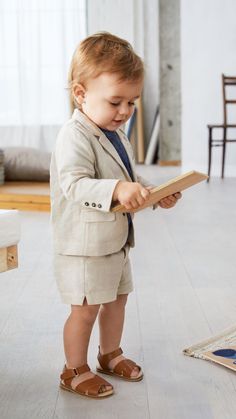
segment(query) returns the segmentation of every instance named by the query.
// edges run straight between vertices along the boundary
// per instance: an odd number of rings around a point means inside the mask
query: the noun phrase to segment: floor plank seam
[[[56,419],[57,416],[56,415],[57,406],[59,397],[59,390],[58,388],[56,400],[55,403],[55,405],[53,413],[52,419]]]
[[[198,295],[195,288],[194,287],[191,279],[191,275],[189,271],[188,270],[181,252],[180,251],[177,245],[174,237],[168,225],[166,225],[166,227],[171,237],[177,253],[182,265],[184,270],[190,286],[196,297],[196,299],[206,322],[208,326],[209,330],[209,333],[212,334],[214,333],[210,324],[206,316],[205,312],[201,303]]]
[[[26,278],[22,287],[18,295],[16,295],[15,299],[16,303],[14,305],[14,311],[19,304],[25,290],[35,271],[35,267],[37,266],[38,261],[40,258],[41,254],[43,254],[43,250],[40,254],[39,258],[37,258],[37,259],[33,265],[31,270],[27,273],[27,278]],[[4,334],[4,331],[13,313],[12,314],[11,310],[7,318],[0,331],[0,335]]]
[[[148,412],[148,418],[146,419],[151,419],[150,410],[150,405],[149,401],[148,390],[147,381],[145,377],[145,358],[144,351],[142,334],[141,325],[141,321],[139,313],[139,308],[138,297],[137,292],[135,293],[136,305],[138,321],[138,327],[140,339],[141,345],[141,349],[143,356],[144,375],[144,383],[146,392],[146,396]]]

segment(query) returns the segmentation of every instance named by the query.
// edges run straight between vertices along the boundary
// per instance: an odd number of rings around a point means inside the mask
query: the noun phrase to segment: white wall
[[[159,44],[158,11],[158,0],[88,0],[88,35],[100,31],[108,31],[128,40],[132,45],[137,53],[144,59],[146,74],[143,97],[144,105],[144,122],[146,142],[148,142],[149,137],[157,104],[159,103]]]
[[[89,35],[99,31],[108,31],[119,36],[124,38],[128,41],[133,45],[134,41],[134,37],[133,6],[133,0],[87,0],[88,8],[88,33]]]
[[[194,169],[207,171],[208,145],[208,134],[206,125],[212,123],[223,123],[223,116],[221,78],[221,73],[228,75],[236,75],[236,0],[181,0],[181,47],[182,97],[182,155],[183,171]],[[236,176],[236,144],[227,144],[225,174]],[[221,156],[222,148],[213,148],[212,174],[220,175]],[[236,110],[234,123],[236,123]],[[233,136],[236,138],[236,131]]]

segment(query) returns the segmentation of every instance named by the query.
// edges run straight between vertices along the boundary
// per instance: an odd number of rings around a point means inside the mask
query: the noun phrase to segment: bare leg
[[[127,300],[128,294],[117,295],[117,300],[113,302],[104,304],[101,305],[99,313],[98,320],[100,332],[100,350],[101,354],[105,354],[111,352],[120,347],[121,338],[123,330],[125,311],[125,307]],[[109,368],[114,368],[116,364],[125,358],[124,356],[120,355],[109,362]],[[137,377],[142,374],[136,366],[130,375],[133,377]]]
[[[68,368],[76,368],[88,363],[87,362],[87,356],[88,348],[91,332],[99,310],[100,305],[88,305],[85,299],[85,302],[83,306],[75,305],[71,305],[71,313],[68,318],[65,324],[64,329],[64,348],[66,360],[66,364]],[[91,372],[87,372],[73,379],[71,384],[74,389],[79,383],[91,378],[95,375]],[[109,390],[113,387],[107,385],[107,390]]]

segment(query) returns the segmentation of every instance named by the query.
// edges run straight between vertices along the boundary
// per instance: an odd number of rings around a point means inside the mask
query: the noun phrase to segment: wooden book
[[[149,198],[145,203],[145,204],[133,210],[127,210],[123,205],[119,204],[115,204],[111,210],[113,212],[137,212],[153,205],[157,202],[166,197],[175,193],[180,192],[202,181],[207,179],[208,177],[207,175],[196,171],[189,172],[174,178],[163,184],[152,189],[151,190]]]
[[[137,163],[143,163],[144,161],[144,136],[143,117],[143,109],[141,96],[137,101]]]

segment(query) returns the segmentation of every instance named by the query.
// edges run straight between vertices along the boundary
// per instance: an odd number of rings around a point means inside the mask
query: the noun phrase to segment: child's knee
[[[72,306],[72,313],[71,311],[72,316],[77,317],[78,317],[88,324],[93,324],[96,319],[99,309],[100,305],[88,305],[86,299],[87,298],[85,298],[82,306]]]

